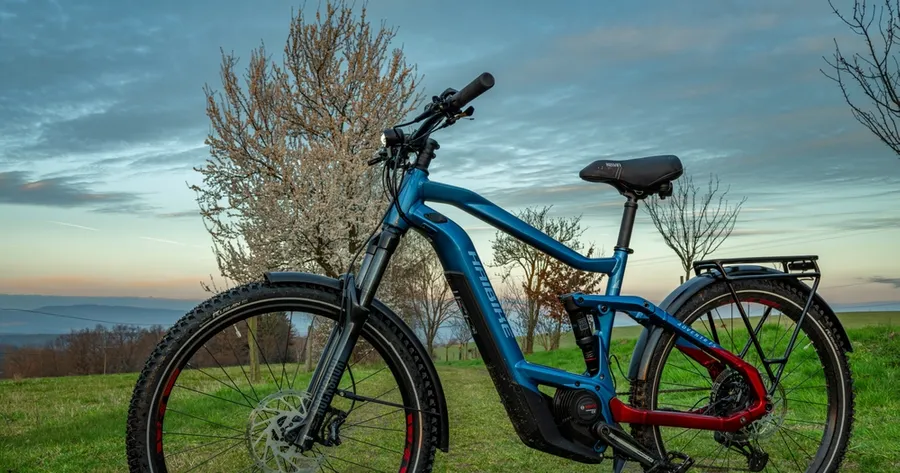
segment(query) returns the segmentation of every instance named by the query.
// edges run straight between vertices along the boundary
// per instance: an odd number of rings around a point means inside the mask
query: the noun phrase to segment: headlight
[[[401,129],[395,128],[385,129],[381,134],[380,138],[382,146],[392,147],[397,146],[403,144],[404,139],[404,135]]]

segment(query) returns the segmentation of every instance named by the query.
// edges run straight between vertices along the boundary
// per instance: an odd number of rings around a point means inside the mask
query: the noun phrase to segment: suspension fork
[[[285,429],[285,436],[293,443],[300,445],[303,450],[309,450],[321,430],[325,414],[332,401],[352,352],[369,315],[371,304],[392,255],[398,245],[402,235],[401,230],[386,224],[380,234],[369,241],[364,259],[359,272],[359,281],[351,274],[346,274],[342,279],[341,313],[334,328],[329,336],[319,361],[313,373],[309,386],[313,396],[307,410],[307,418],[294,421]]]

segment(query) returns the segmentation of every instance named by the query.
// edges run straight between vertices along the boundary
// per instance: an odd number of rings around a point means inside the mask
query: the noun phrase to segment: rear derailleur
[[[753,446],[748,440],[731,437],[731,434],[716,431],[714,434],[715,441],[731,450],[741,454],[747,459],[749,471],[756,472],[763,471],[768,463],[769,455],[765,452]]]

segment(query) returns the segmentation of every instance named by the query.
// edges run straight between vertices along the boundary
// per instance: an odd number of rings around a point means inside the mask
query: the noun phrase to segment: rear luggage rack
[[[799,334],[816,294],[820,282],[821,274],[817,261],[818,255],[758,257],[713,259],[694,262],[693,268],[697,276],[708,275],[724,281],[736,304],[750,336],[739,356],[744,359],[751,346],[755,346],[764,368],[771,381],[769,391],[770,396],[776,390],[784,371],[787,362],[795,346]],[[767,308],[754,328],[731,282],[746,279],[793,279],[796,284],[803,285],[802,279],[811,279],[812,283],[808,297],[783,355],[775,358],[766,357],[758,339],[759,332],[769,317],[771,307]],[[762,265],[781,265],[779,270]],[[742,270],[740,275],[728,274],[738,269]],[[752,269],[752,265],[759,265],[757,270]],[[711,314],[707,314],[710,318],[710,324],[713,325]],[[777,365],[777,370],[773,371],[773,365]]]
[[[714,270],[718,272],[717,276],[727,281],[746,279],[791,278],[801,279],[806,278],[813,278],[817,280],[821,275],[817,261],[818,255],[803,255],[799,256],[784,256],[712,259],[693,262],[693,269],[698,276],[705,272],[711,274]],[[730,276],[725,266],[740,265],[749,265],[747,264],[767,265],[780,264],[782,273],[762,274],[754,274],[743,276]]]

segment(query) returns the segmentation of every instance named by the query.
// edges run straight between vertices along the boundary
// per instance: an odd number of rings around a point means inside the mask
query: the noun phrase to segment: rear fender
[[[433,387],[433,392],[440,417],[438,446],[442,451],[447,452],[449,448],[449,422],[447,406],[440,379],[431,358],[418,338],[406,323],[389,308],[376,298],[372,303],[372,309],[379,312],[400,329],[404,337],[409,340],[418,356],[425,365],[431,383]],[[265,274],[265,279],[272,283],[298,283],[316,285],[332,290],[340,291],[341,285],[339,280],[316,274],[296,272],[270,272]]]
[[[658,327],[650,327],[643,330],[640,335],[633,352],[629,368],[628,377],[632,382],[646,379],[654,349],[662,337],[664,330]],[[659,307],[674,316],[687,301],[702,290],[720,279],[716,270],[692,278],[677,288],[660,303]],[[819,294],[815,294],[814,303],[822,308],[824,316],[829,319],[834,328],[835,335],[842,340],[847,352],[852,352],[851,342],[843,326],[835,313]],[[744,276],[774,274],[783,274],[782,272],[768,267],[752,265],[737,265],[725,267],[726,272],[731,276]],[[797,278],[786,278],[782,280],[794,286],[807,297],[812,289]]]

